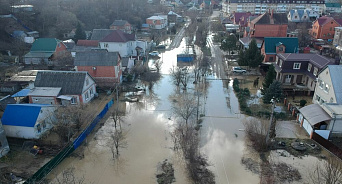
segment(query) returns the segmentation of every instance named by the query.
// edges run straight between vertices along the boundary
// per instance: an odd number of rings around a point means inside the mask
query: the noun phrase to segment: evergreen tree
[[[269,104],[271,103],[271,99],[274,98],[275,100],[279,100],[283,98],[283,94],[281,84],[279,81],[273,81],[273,83],[268,87],[270,88],[267,88],[263,97],[263,103],[265,104]]]
[[[249,45],[249,47],[246,54],[247,59],[248,63],[248,66],[254,68],[260,65],[262,62],[264,58],[264,57],[259,50],[259,48],[257,46],[256,40],[254,39],[253,38]]]
[[[78,22],[74,38],[74,41],[77,43],[78,40],[82,40],[86,39],[86,34],[82,27],[80,23]]]
[[[239,56],[237,61],[240,67],[241,66],[248,66],[248,62],[246,56],[246,51],[242,49],[241,49],[239,53]]]
[[[266,74],[265,80],[264,81],[262,85],[263,85],[262,93],[264,96],[267,89],[268,89],[271,84],[272,84],[276,77],[276,74],[275,69],[273,65],[270,65]]]
[[[235,35],[230,35],[224,39],[221,43],[221,44],[220,48],[224,51],[228,51],[230,53],[228,53],[230,56],[231,51],[235,49],[236,47],[236,45],[237,39]]]

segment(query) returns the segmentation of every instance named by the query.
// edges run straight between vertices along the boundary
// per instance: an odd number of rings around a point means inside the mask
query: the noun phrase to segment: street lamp
[[[276,125],[273,125],[273,118],[275,117],[273,117],[275,105],[276,101],[275,103],[275,97],[273,97],[270,101],[272,104],[271,114],[270,119],[270,123],[269,128],[267,132],[266,139],[266,144],[270,143],[269,142],[270,136],[270,132],[272,128],[273,127]],[[275,131],[275,130],[276,129],[272,130]]]

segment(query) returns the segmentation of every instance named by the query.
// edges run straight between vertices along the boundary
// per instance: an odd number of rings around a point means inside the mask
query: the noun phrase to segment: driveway
[[[276,137],[281,138],[294,138],[305,139],[309,139],[309,136],[305,130],[294,120],[290,121],[277,121],[276,128]]]

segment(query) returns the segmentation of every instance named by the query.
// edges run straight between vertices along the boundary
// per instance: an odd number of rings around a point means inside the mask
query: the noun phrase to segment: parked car
[[[159,52],[157,51],[152,51],[154,52],[150,52],[149,55],[155,57],[159,55]]]
[[[156,49],[166,49],[166,46],[164,45],[160,45],[156,46]]]
[[[242,68],[238,67],[232,67],[232,71],[235,73],[246,73],[246,70]]]

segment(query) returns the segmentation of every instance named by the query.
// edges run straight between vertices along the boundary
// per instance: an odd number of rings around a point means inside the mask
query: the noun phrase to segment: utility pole
[[[276,103],[274,98],[271,99],[272,107],[270,119],[270,123],[269,128],[267,132],[266,139],[266,144],[268,144],[270,139],[270,135],[271,129],[273,129],[272,131],[276,131],[272,128],[276,126],[274,124],[275,121],[273,121],[274,115],[273,116],[274,112],[275,104]]]

